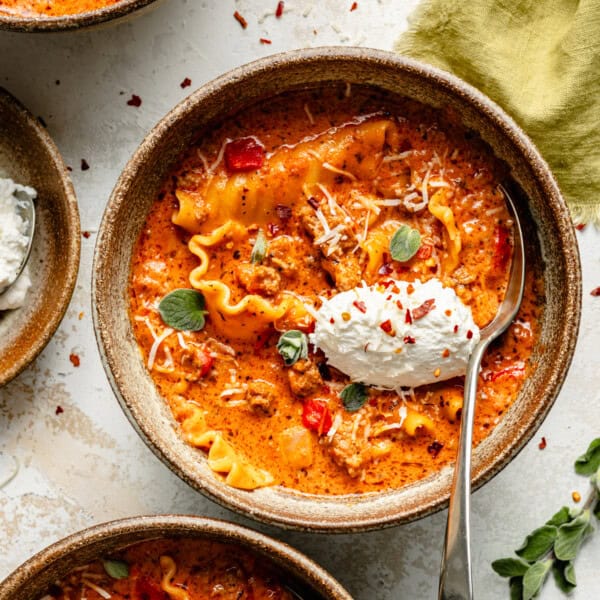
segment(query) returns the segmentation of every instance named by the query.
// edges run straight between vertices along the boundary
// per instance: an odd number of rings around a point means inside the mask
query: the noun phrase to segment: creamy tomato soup
[[[134,599],[139,600],[204,600],[208,598],[268,600],[293,600],[293,596],[273,569],[255,556],[242,548],[211,541],[187,539],[167,539],[140,543],[84,566],[78,568],[62,580],[50,587],[43,599],[64,600],[97,600],[109,598],[116,600]]]
[[[84,13],[96,10],[116,4],[122,0],[0,0],[0,13],[5,12],[18,14],[24,16],[34,16],[39,15],[51,17]]]
[[[340,85],[280,95],[238,112],[206,132],[187,150],[153,204],[133,253],[129,292],[131,322],[144,362],[187,442],[206,453],[210,467],[231,486],[246,489],[275,484],[315,494],[363,493],[398,488],[430,475],[455,459],[466,363],[483,327],[493,318],[504,295],[511,264],[513,225],[501,186],[504,168],[480,139],[461,125],[458,115],[362,87]],[[538,275],[530,267],[521,312],[504,336],[487,351],[480,376],[475,431],[475,444],[489,434],[516,397],[532,368],[530,356],[539,331],[543,289]]]

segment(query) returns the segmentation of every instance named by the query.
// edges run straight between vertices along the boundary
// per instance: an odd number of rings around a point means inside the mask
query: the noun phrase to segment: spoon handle
[[[465,381],[464,399],[461,416],[461,428],[458,454],[454,474],[450,498],[449,509],[439,587],[438,600],[473,600],[470,540],[470,516],[471,474],[471,454],[478,375],[481,361],[489,340],[481,340],[474,350],[468,363]]]

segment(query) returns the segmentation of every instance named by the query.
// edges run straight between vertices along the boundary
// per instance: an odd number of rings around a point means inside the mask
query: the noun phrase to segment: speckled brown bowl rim
[[[551,225],[553,244],[558,247],[559,256],[542,257],[556,262],[561,268],[561,300],[559,315],[552,323],[556,351],[551,365],[544,369],[544,377],[534,374],[536,396],[542,399],[531,412],[510,421],[510,442],[493,445],[487,437],[475,451],[473,462],[473,489],[478,488],[496,474],[512,460],[531,438],[543,421],[559,393],[572,359],[579,327],[581,308],[581,274],[577,241],[567,206],[547,165],[529,138],[501,108],[476,89],[449,73],[394,53],[366,48],[325,47],[292,51],[267,57],[235,69],[204,85],[169,112],[145,138],[126,166],[114,189],[104,214],[98,236],[94,260],[92,300],[95,330],[102,361],[113,390],[130,421],[152,451],[178,476],[205,495],[223,505],[255,519],[287,528],[335,533],[363,531],[388,527],[418,519],[444,508],[448,502],[452,469],[449,465],[435,475],[404,488],[372,494],[329,497],[304,495],[284,488],[264,488],[250,493],[230,488],[211,474],[198,473],[178,462],[178,453],[154,430],[158,427],[145,417],[142,399],[136,399],[136,389],[127,380],[120,366],[120,347],[110,340],[114,316],[108,309],[108,300],[102,298],[102,285],[107,285],[112,275],[105,266],[109,263],[111,231],[116,225],[118,210],[138,172],[144,172],[143,164],[165,137],[171,146],[181,146],[170,131],[208,99],[219,98],[223,89],[234,90],[281,67],[287,70],[329,67],[330,79],[337,82],[336,67],[361,63],[366,68],[381,69],[387,73],[399,71],[416,80],[427,89],[432,87],[468,105],[524,162],[522,167],[535,183],[535,188],[544,199],[546,227]],[[354,83],[379,85],[370,76]]]
[[[38,333],[33,344],[20,352],[18,358],[6,369],[0,373],[0,388],[24,370],[41,352],[51,339],[61,322],[69,305],[75,286],[79,267],[80,251],[80,225],[78,205],[74,189],[62,157],[52,139],[46,130],[30,112],[26,109],[24,105],[6,90],[0,86],[0,103],[5,105],[23,120],[33,132],[50,157],[51,163],[60,175],[60,183],[65,199],[64,208],[66,215],[68,230],[66,234],[67,246],[64,257],[65,271],[65,284],[63,288],[54,290],[51,301],[53,306],[50,318],[39,325]]]
[[[220,520],[188,515],[158,515],[127,518],[96,525],[58,541],[35,555],[19,567],[0,584],[0,600],[36,600],[44,594],[49,584],[66,575],[75,566],[76,561],[80,566],[110,552],[142,541],[170,537],[192,537],[212,540],[239,545],[267,559],[284,572],[285,577],[296,581],[306,588],[304,598],[310,600],[316,592],[322,600],[353,600],[350,595],[337,580],[310,558],[285,543],[248,528]],[[61,562],[65,563],[61,570]]]
[[[17,32],[23,32],[36,33],[66,31],[88,28],[109,21],[122,18],[151,4],[157,0],[122,0],[116,4],[99,9],[76,14],[53,17],[35,16],[19,16],[0,12],[0,28]]]

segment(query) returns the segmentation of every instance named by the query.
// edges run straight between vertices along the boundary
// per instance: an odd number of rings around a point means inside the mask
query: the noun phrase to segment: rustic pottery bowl
[[[4,29],[21,32],[47,32],[76,30],[99,25],[108,21],[121,20],[150,6],[155,0],[121,0],[116,3],[99,9],[70,15],[46,17],[39,15],[18,15],[4,11],[0,7],[0,29]]]
[[[0,387],[8,382],[34,360],[48,342],[57,328],[66,310],[72,295],[78,271],[80,247],[80,229],[77,202],[67,170],[57,149],[44,127],[8,92],[0,87],[0,177],[9,177],[19,183],[32,186],[37,190],[36,209],[36,228],[29,263],[32,284],[24,307],[15,310],[0,312]]]
[[[148,135],[126,167],[113,192],[104,215],[96,247],[93,288],[96,333],[105,369],[122,407],[152,450],[181,478],[212,499],[256,519],[289,527],[319,531],[357,531],[394,525],[427,515],[447,505],[452,475],[451,467],[405,488],[373,494],[330,497],[309,495],[278,487],[260,489],[250,493],[228,487],[210,471],[203,454],[187,445],[178,435],[175,423],[146,371],[129,325],[127,291],[131,253],[145,218],[163,180],[184,149],[207,127],[246,105],[279,92],[334,81],[367,84],[438,107],[444,105],[454,108],[465,124],[484,138],[498,157],[506,162],[512,180],[508,183],[527,231],[527,238],[545,279],[545,309],[542,320],[540,339],[532,355],[537,367],[522,389],[518,399],[489,436],[476,448],[473,458],[473,485],[477,488],[504,467],[528,441],[544,419],[560,389],[572,357],[580,318],[580,267],[576,240],[569,214],[552,175],[530,140],[502,110],[478,91],[447,73],[390,53],[358,48],[320,48],[281,54],[241,67],[200,88],[176,107]]]
[[[18,568],[0,584],[0,600],[38,600],[42,598],[51,584],[65,576],[73,569],[135,543],[166,537],[181,537],[212,540],[241,546],[270,563],[294,592],[305,600],[353,600],[347,591],[329,574],[306,556],[287,545],[250,529],[222,521],[192,516],[170,515],[130,518],[98,525],[70,536],[54,544],[37,554]]]

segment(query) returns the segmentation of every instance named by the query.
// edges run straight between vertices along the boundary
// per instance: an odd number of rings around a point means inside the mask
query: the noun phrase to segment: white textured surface
[[[228,69],[268,53],[309,45],[354,44],[390,49],[416,0],[358,0],[358,10],[350,13],[351,0],[286,1],[288,9],[281,20],[274,19],[275,0],[167,0],[154,11],[128,23],[96,31],[73,34],[35,35],[0,33],[0,83],[45,120],[72,173],[81,208],[82,229],[93,233],[83,241],[81,271],[69,312],[57,335],[32,367],[0,392],[0,483],[14,471],[13,456],[20,466],[14,479],[0,490],[0,578],[46,545],[82,527],[110,519],[143,513],[174,512],[198,513],[253,524],[204,499],[172,475],[141,442],[118,407],[102,370],[93,336],[90,312],[90,283],[93,246],[102,211],[119,172],[150,127],[191,90]],[[598,353],[600,345],[600,298],[591,297],[589,291],[600,284],[600,232],[589,229],[578,235],[583,259],[583,320],[575,361],[555,406],[535,438],[507,468],[473,497],[475,588],[478,600],[508,599],[507,585],[488,567],[491,561],[512,551],[527,532],[569,501],[572,489],[585,493],[585,481],[572,473],[572,461],[600,431],[600,375]],[[259,527],[305,551],[338,577],[358,600],[435,599],[445,512],[415,523],[382,532],[327,537]],[[573,599],[597,599],[600,533],[585,549],[577,564],[579,585]],[[250,22],[244,32],[231,15],[237,8]],[[127,107],[126,102],[133,92],[143,98],[141,108]],[[562,597],[549,581],[542,600]],[[82,357],[79,369],[68,361],[71,351]],[[178,84],[188,76],[193,86],[183,91]],[[549,443],[543,452],[537,448],[542,435]],[[81,172],[80,159],[87,159],[91,169]],[[260,45],[259,37],[271,38],[273,45]],[[55,415],[58,404],[65,412]]]

